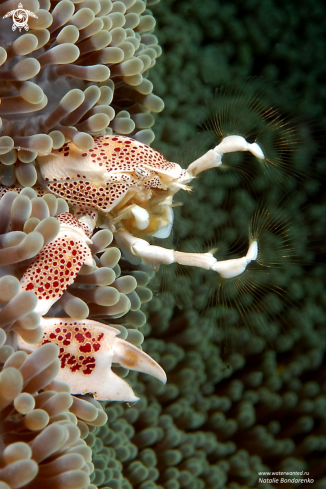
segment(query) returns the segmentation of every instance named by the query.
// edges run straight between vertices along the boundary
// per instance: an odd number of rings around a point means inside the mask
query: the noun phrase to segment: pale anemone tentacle
[[[149,144],[155,139],[151,127],[155,121],[150,112],[160,112],[164,106],[163,101],[152,93],[153,85],[147,78],[147,73],[162,53],[154,34],[148,34],[155,26],[155,18],[147,13],[146,2],[137,0],[134,11],[134,0],[125,4],[121,2],[90,2],[83,0],[76,3],[69,0],[57,2],[42,2],[26,0],[24,6],[29,14],[28,23],[29,31],[19,38],[10,28],[15,26],[9,18],[18,7],[8,0],[0,4],[0,16],[2,20],[0,56],[1,74],[0,99],[0,123],[2,130],[0,141],[0,160],[4,167],[0,177],[1,184],[8,186],[14,185],[16,178],[21,186],[35,186],[37,179],[35,160],[37,155],[47,154],[64,145],[67,139],[72,140],[80,148],[93,148],[93,135],[117,132],[121,134],[132,134],[134,138]]]

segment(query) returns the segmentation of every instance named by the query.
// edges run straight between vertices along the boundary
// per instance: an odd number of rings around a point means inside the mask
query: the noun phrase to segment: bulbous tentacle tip
[[[166,374],[162,367],[148,355],[141,350],[130,343],[119,338],[116,338],[114,345],[113,362],[118,363],[122,366],[126,368],[148,374],[156,378],[165,384],[167,380]]]

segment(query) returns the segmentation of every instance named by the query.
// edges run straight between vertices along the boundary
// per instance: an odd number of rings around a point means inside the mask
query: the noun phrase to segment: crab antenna
[[[265,156],[260,146],[256,143],[249,143],[242,136],[234,135],[224,137],[219,145],[217,145],[214,149],[210,150],[201,157],[190,164],[187,170],[187,174],[192,177],[198,176],[198,174],[211,168],[218,168],[222,163],[223,154],[240,151],[249,151],[256,157],[259,159],[265,159]]]

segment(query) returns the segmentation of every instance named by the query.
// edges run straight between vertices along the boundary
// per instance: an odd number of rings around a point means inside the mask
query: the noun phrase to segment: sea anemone
[[[90,426],[104,425],[107,418],[100,404],[90,396],[72,397],[69,385],[54,379],[60,370],[60,352],[55,344],[45,344],[29,355],[17,350],[17,334],[30,346],[40,342],[44,333],[41,316],[36,312],[37,298],[30,287],[23,290],[19,281],[35,256],[42,253],[61,231],[57,217],[70,210],[64,200],[31,188],[37,181],[36,158],[62,146],[65,141],[72,140],[78,148],[88,149],[93,146],[93,135],[108,134],[128,134],[142,142],[149,143],[155,138],[150,128],[155,121],[150,112],[159,112],[163,107],[162,99],[152,94],[152,85],[146,75],[161,52],[156,38],[152,33],[156,21],[143,0],[73,2],[66,0],[51,3],[26,0],[23,7],[36,15],[28,18],[29,32],[21,34],[12,30],[10,16],[2,20],[0,58],[0,88],[2,135],[0,139],[1,183],[1,277],[0,281],[1,363],[1,442],[3,453],[1,461],[0,480],[4,488],[35,487],[51,484],[55,487],[91,488],[89,476],[93,470],[90,450],[83,440],[89,435]],[[112,233],[106,229],[94,233],[89,249],[93,265],[84,266],[58,302],[50,308],[47,317],[72,317],[78,320],[91,319],[112,324],[121,341],[140,348],[144,336],[136,329],[145,323],[146,317],[140,310],[141,304],[150,300],[153,295],[146,286],[150,277],[147,270],[129,265],[121,256],[121,252],[112,243]],[[9,0],[0,5],[1,16],[11,12],[15,6]],[[114,364],[111,371],[123,378],[128,375],[128,369]],[[9,190],[15,184],[15,193]]]
[[[16,181],[23,186],[33,186],[37,179],[35,160],[37,155],[50,153],[52,149],[60,148],[66,140],[72,140],[78,148],[87,149],[93,147],[93,134],[113,133],[130,134],[134,138],[150,144],[155,136],[150,129],[154,122],[151,112],[160,112],[163,107],[163,101],[152,93],[153,85],[147,78],[148,71],[154,64],[161,51],[156,38],[151,32],[155,25],[155,20],[143,0],[109,1],[84,1],[75,3],[69,0],[56,2],[27,0],[23,6],[37,15],[28,19],[29,31],[23,34],[11,30],[11,18],[1,20],[0,51],[0,87],[2,134],[0,141],[1,185],[12,186]],[[12,9],[13,3],[7,0],[0,5],[0,17]]]

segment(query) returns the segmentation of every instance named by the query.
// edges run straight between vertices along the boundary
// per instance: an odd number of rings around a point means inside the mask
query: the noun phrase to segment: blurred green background
[[[326,456],[326,299],[324,258],[326,231],[325,173],[326,167],[324,150],[326,86],[325,82],[326,4],[321,1],[271,1],[163,0],[151,8],[157,20],[156,32],[164,53],[150,73],[156,94],[163,98],[166,109],[156,117],[154,146],[168,159],[186,164],[203,151],[203,137],[196,136],[216,88],[252,76],[265,77],[256,81],[263,91],[263,99],[293,120],[297,142],[295,151],[284,154],[288,165],[271,176],[251,158],[236,156],[229,162],[234,171],[226,172],[208,171],[194,182],[192,193],[179,196],[184,206],[177,208],[173,236],[166,244],[184,251],[206,251],[217,245],[217,257],[233,256],[246,249],[251,216],[256,210],[269,209],[281,224],[267,227],[266,249],[270,257],[279,249],[289,256],[263,274],[251,275],[237,287],[225,288],[222,296],[217,294],[219,281],[215,275],[172,267],[170,272],[163,271],[153,287],[156,293],[147,308],[148,322],[143,329],[147,336],[144,349],[167,370],[168,385],[162,386],[154,379],[132,373],[128,376],[141,399],[134,407],[108,403],[109,426],[94,430],[92,436],[97,482],[104,458],[113,472],[110,489],[205,489],[261,487],[280,487],[275,483],[259,482],[258,471],[306,471],[315,482],[308,487],[326,488],[325,466]],[[305,487],[292,481],[295,476],[283,475],[290,480],[283,487]],[[248,168],[243,179],[239,168]],[[239,302],[245,312],[239,315]]]

